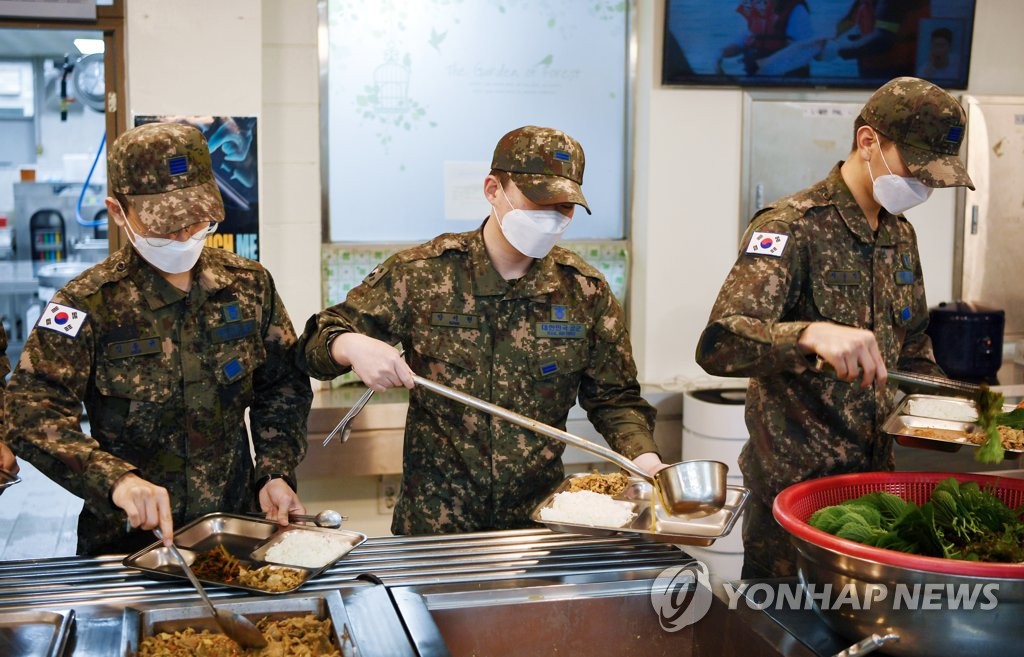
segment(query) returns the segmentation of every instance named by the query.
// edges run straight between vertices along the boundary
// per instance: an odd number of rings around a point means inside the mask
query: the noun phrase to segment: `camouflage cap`
[[[590,214],[590,210],[581,190],[585,163],[583,149],[577,141],[565,133],[554,129],[535,126],[524,126],[505,134],[499,141],[494,151],[491,168],[510,173],[512,179],[527,198],[537,204],[548,205],[570,202],[580,205]]]
[[[912,77],[898,77],[886,83],[871,96],[861,111],[860,117],[879,133],[892,140],[911,174],[925,184],[932,187],[974,186],[958,153],[965,134],[966,113],[954,97],[939,87],[927,81]]]
[[[222,221],[224,217],[223,202],[213,175],[209,148],[201,132],[194,127],[177,123],[150,123],[128,130],[116,139],[108,154],[109,190],[126,195],[145,227],[156,234],[170,234],[190,225],[204,221]]]

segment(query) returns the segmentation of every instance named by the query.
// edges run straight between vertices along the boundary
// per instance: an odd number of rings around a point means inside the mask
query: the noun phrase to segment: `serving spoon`
[[[243,648],[263,648],[267,646],[267,641],[258,628],[249,620],[237,613],[215,607],[191,569],[184,557],[172,542],[169,549],[202,599],[209,608],[217,624],[224,633]],[[159,528],[154,528],[153,533],[163,542],[163,535]]]
[[[288,514],[289,522],[313,522],[319,527],[331,529],[338,529],[348,517],[341,514],[338,511],[327,509],[314,515],[298,514]],[[266,519],[266,514],[259,512],[248,512],[249,515]]]

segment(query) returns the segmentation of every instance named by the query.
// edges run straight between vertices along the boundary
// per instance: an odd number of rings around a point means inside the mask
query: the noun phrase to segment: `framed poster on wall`
[[[225,219],[214,234],[207,238],[207,245],[224,249],[253,260],[259,260],[259,201],[257,143],[257,117],[235,117],[150,115],[134,117],[136,126],[154,122],[176,122],[194,126],[202,132],[209,145],[214,175],[224,203]]]

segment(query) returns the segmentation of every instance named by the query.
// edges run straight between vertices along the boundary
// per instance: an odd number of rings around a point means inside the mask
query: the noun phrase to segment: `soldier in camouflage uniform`
[[[958,155],[967,116],[954,98],[928,81],[906,77],[893,79],[873,94],[856,119],[852,152],[824,180],[759,212],[752,220],[741,243],[741,253],[723,285],[696,350],[697,361],[709,374],[750,377],[745,415],[750,437],[740,455],[741,470],[754,495],[744,515],[744,577],[788,576],[794,572],[794,552],[786,532],[773,520],[771,504],[783,488],[803,480],[850,472],[894,469],[892,440],[879,429],[894,407],[895,389],[887,385],[887,367],[939,374],[926,329],[928,314],[915,231],[901,212],[925,200],[931,188],[973,185]],[[809,359],[817,355],[834,367],[834,377],[808,368]]]
[[[392,528],[395,534],[430,534],[527,527],[532,509],[563,480],[563,444],[414,386],[411,372],[562,429],[577,397],[594,425],[614,449],[653,472],[662,465],[652,435],[655,410],[640,397],[624,314],[601,274],[574,253],[554,245],[572,217],[576,204],[588,209],[581,188],[585,158],[579,142],[554,129],[526,126],[506,134],[498,143],[482,189],[493,210],[479,230],[442,236],[393,256],[377,268],[339,304],[311,317],[300,340],[303,366],[312,376],[326,380],[353,369],[371,389],[381,390],[402,385],[411,389],[405,434],[403,477]],[[400,342],[408,362],[391,346]]]
[[[7,375],[10,371],[10,363],[6,351],[8,340],[2,325],[0,325],[0,468],[16,475],[19,469],[15,456],[3,439],[5,432],[4,398]]]
[[[294,365],[295,332],[269,273],[260,264],[202,244],[225,216],[205,140],[196,128],[177,124],[149,124],[129,130],[116,140],[109,152],[109,216],[125,229],[132,243],[69,282],[50,301],[29,338],[8,390],[7,410],[11,424],[10,439],[20,455],[85,502],[78,526],[78,553],[130,552],[154,540],[149,530],[159,526],[168,543],[174,527],[208,512],[245,512],[259,509],[286,525],[288,512],[305,512],[296,492],[292,473],[306,450],[305,424],[312,397],[309,379]],[[91,432],[84,433],[79,419],[84,401]],[[248,407],[255,464],[251,454],[244,414]]]

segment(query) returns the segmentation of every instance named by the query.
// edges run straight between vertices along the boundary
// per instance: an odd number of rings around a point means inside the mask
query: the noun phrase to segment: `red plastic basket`
[[[1024,480],[1004,477],[943,472],[869,472],[833,476],[807,481],[788,487],[776,497],[773,507],[774,518],[791,534],[814,545],[843,554],[875,562],[917,570],[956,575],[1018,579],[1024,579],[1024,564],[986,563],[914,555],[866,545],[837,537],[812,527],[807,522],[813,513],[821,508],[837,504],[873,492],[882,491],[894,494],[906,500],[921,504],[927,502],[937,483],[952,476],[960,482],[974,481],[984,488],[988,487],[999,499],[1012,508],[1020,508],[1024,503]]]

